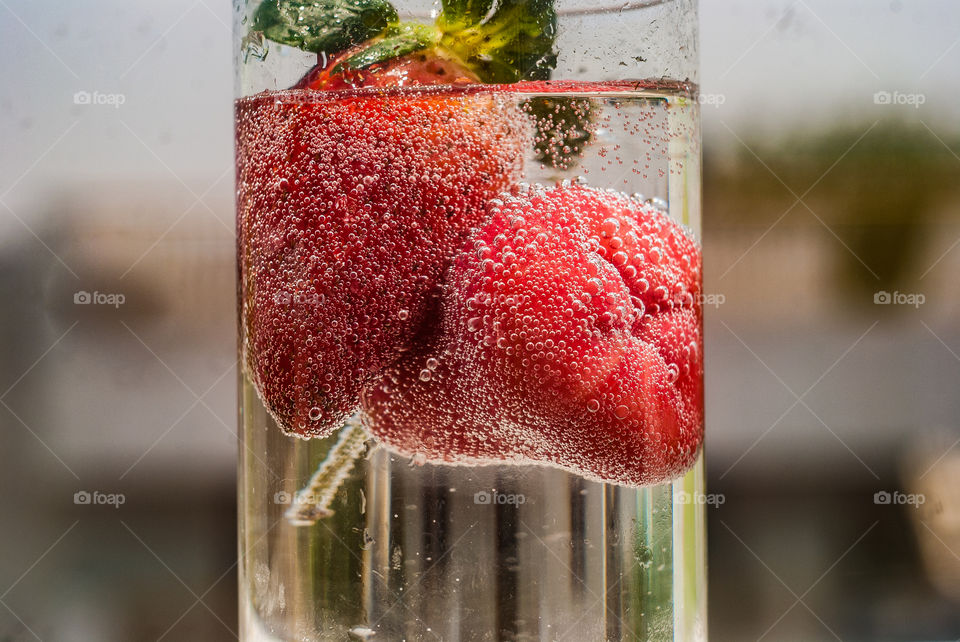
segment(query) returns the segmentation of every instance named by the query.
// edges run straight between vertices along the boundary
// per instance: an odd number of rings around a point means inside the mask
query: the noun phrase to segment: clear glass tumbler
[[[651,0],[613,4],[550,0],[235,0],[240,389],[239,527],[241,640],[699,640],[706,636],[700,221],[700,147],[696,0]]]

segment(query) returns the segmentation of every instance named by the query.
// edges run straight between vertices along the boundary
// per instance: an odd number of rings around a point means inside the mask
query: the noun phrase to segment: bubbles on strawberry
[[[436,293],[443,269],[470,229],[484,221],[484,203],[518,179],[527,126],[514,107],[492,92],[452,93],[426,91],[369,98],[353,94],[280,93],[240,102],[237,115],[239,249],[243,362],[267,407],[285,431],[302,436],[325,436],[358,407],[360,390],[408,347]]]
[[[363,401],[371,431],[399,451],[431,460],[465,463],[517,461],[556,465],[594,479],[634,485],[658,482],[682,472],[692,463],[702,440],[700,253],[694,239],[655,206],[618,194],[573,183],[550,189],[523,187],[490,203],[491,219],[464,248],[447,275],[437,321],[404,359],[388,369],[381,382],[364,392]]]

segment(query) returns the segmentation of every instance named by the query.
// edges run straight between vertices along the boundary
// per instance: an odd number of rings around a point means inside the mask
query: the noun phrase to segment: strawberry
[[[693,462],[702,440],[702,348],[700,300],[700,253],[697,245],[678,224],[651,206],[622,195],[578,185],[567,185],[547,190],[535,188],[492,203],[490,222],[467,244],[448,273],[439,319],[403,359],[386,369],[380,381],[362,394],[370,431],[400,452],[431,460],[462,463],[537,462],[559,466],[589,478],[630,485],[656,483],[681,473]]]
[[[398,88],[416,85],[498,83],[547,78],[555,64],[556,13],[549,1],[492,6],[443,0],[434,25],[401,21],[390,0],[271,0],[258,4],[243,40],[265,54],[264,39],[318,54],[318,64],[291,90],[239,101],[237,113],[238,215],[243,363],[267,408],[284,430],[303,437],[326,436],[357,408],[360,390],[408,347],[432,300],[446,264],[470,228],[484,221],[484,204],[516,181],[530,137],[518,108],[492,91],[402,93]]]
[[[483,222],[484,203],[512,184],[518,177],[526,140],[525,125],[515,108],[493,92],[454,93],[433,91],[414,94],[328,93],[294,91],[269,93],[237,104],[238,212],[243,364],[269,411],[285,431],[304,437],[329,435],[358,405],[360,391],[378,372],[398,358],[423,320],[448,259],[462,243],[468,229]]]
[[[305,437],[326,435],[357,407],[359,391],[407,349],[434,299],[440,277],[468,229],[484,222],[484,203],[515,182],[526,149],[533,146],[518,108],[494,92],[473,89],[457,93],[428,90],[404,93],[400,89],[415,85],[499,83],[548,79],[556,63],[557,16],[551,0],[494,4],[441,0],[434,24],[403,21],[389,0],[270,0],[256,6],[244,41],[266,56],[265,40],[317,53],[318,64],[291,90],[240,101],[237,113],[238,213],[244,365],[267,407],[284,430]]]
[[[552,0],[499,3],[476,3],[457,0],[441,0],[434,25],[400,21],[397,10],[386,0],[353,0],[349,2],[305,0],[270,0],[259,5],[253,17],[248,39],[261,42],[263,38],[318,54],[318,65],[297,86],[302,88],[329,89],[365,86],[406,86],[412,84],[457,84],[461,82],[512,83],[521,80],[547,80],[556,64],[557,16]],[[382,73],[383,79],[372,78]]]
[[[455,60],[451,59],[438,50],[421,51],[367,66],[360,70],[354,69],[342,62],[364,51],[365,46],[361,45],[317,65],[298,82],[295,88],[309,89],[337,90],[361,87],[404,87],[441,84],[466,85],[479,82],[474,73]]]

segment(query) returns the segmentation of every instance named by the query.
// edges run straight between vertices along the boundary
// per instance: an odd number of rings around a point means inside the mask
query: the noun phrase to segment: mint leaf
[[[557,19],[553,0],[443,0],[441,13],[437,19],[437,25],[443,33],[440,45],[460,58],[484,83],[510,83],[522,80],[546,80],[556,65],[557,55],[554,46],[557,29]]]
[[[388,0],[264,0],[255,13],[251,28],[252,31],[261,31],[268,40],[314,52],[333,54],[376,36],[398,20],[397,12]]]
[[[377,41],[372,45],[349,57],[333,69],[334,74],[347,70],[362,70],[372,65],[413,53],[436,45],[440,38],[440,34],[435,27],[412,23],[402,23],[389,28],[385,33],[383,39]]]

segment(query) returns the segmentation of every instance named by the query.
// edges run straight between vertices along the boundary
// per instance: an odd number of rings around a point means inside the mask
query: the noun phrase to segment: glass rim
[[[615,13],[625,13],[671,3],[678,0],[635,0],[616,4],[604,3],[598,3],[599,6],[588,6],[584,7],[574,6],[556,10],[557,15],[561,17],[575,17],[593,15],[607,15]],[[419,18],[435,18],[435,10],[425,12],[417,11],[407,13],[410,17]]]
[[[557,16],[577,16],[616,13],[621,13],[643,9],[663,4],[667,4],[677,0],[634,0],[636,1],[616,4],[608,4],[595,7],[573,7],[557,10]]]

